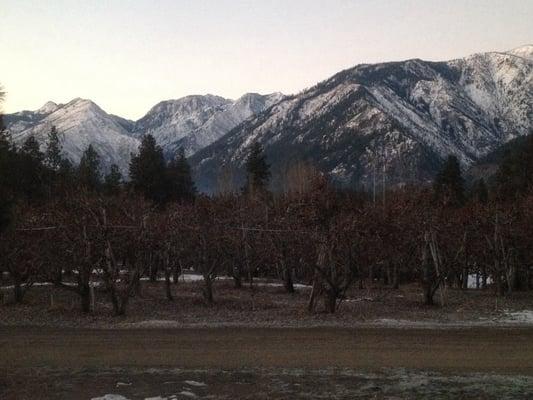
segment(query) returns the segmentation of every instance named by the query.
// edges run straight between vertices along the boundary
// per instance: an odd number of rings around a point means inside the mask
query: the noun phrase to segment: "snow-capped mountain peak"
[[[57,110],[59,107],[57,104],[52,101],[49,101],[42,106],[42,107],[37,110],[37,113],[42,114],[49,114]]]
[[[43,149],[46,145],[47,135],[54,125],[61,136],[64,155],[74,163],[78,163],[83,153],[89,145],[93,146],[100,156],[102,163],[102,172],[107,171],[112,164],[118,165],[123,175],[127,176],[131,153],[136,151],[139,144],[138,140],[129,136],[127,130],[119,123],[115,117],[105,112],[91,100],[77,98],[65,104],[60,105],[50,102],[35,112],[26,111],[6,116],[6,123],[16,143],[22,143],[30,136],[34,136],[39,142]]]
[[[533,44],[528,44],[530,45],[525,45],[514,49],[510,51],[508,51],[508,53],[533,61]]]
[[[165,149],[166,154],[170,157],[181,147],[190,155],[218,139],[245,120],[261,112],[282,98],[282,94],[276,94],[263,96],[258,94],[246,94],[236,101],[213,95],[200,96],[194,95],[175,100],[168,100],[157,104],[142,118],[136,122],[132,135],[137,138],[145,134],[152,134],[160,145]]]

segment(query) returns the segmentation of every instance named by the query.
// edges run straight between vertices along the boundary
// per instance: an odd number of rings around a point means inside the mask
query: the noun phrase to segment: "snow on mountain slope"
[[[26,111],[6,116],[6,124],[15,142],[20,144],[30,136],[35,136],[44,149],[50,127],[55,126],[61,135],[64,155],[74,163],[78,163],[84,150],[91,144],[101,157],[103,172],[107,171],[112,164],[117,164],[123,175],[127,178],[130,154],[138,149],[139,141],[129,136],[122,124],[122,119],[108,114],[91,101],[77,98],[64,105],[60,105],[50,102],[34,113]]]
[[[173,147],[178,142],[203,126],[212,116],[225,110],[232,104],[231,100],[225,99],[219,96],[208,95],[204,96],[189,96],[176,100],[170,100],[159,103],[155,106],[142,118],[135,125],[133,135],[139,137],[145,134],[150,134],[155,137],[159,145],[166,149]]]
[[[531,60],[533,60],[533,45],[529,44],[531,45],[527,45],[516,48],[508,52],[508,54],[516,55],[517,56]]]
[[[44,148],[48,133],[54,125],[62,136],[65,156],[74,163],[78,163],[84,150],[92,143],[101,158],[104,173],[113,163],[118,165],[124,177],[128,176],[129,163],[132,153],[136,152],[143,134],[152,134],[163,148],[167,156],[172,157],[179,147],[184,147],[189,155],[218,139],[246,119],[261,112],[283,98],[282,94],[275,94],[264,96],[257,94],[247,94],[235,102],[218,96],[190,96],[177,100],[164,101],[153,107],[145,117],[135,122],[107,113],[90,100],[76,99],[64,105],[49,102],[36,111],[25,111],[5,116],[5,122],[16,143],[20,144],[30,135],[35,136]]]
[[[162,102],[151,109],[146,116],[139,120],[135,125],[133,135],[139,137],[145,134],[152,134],[164,149],[168,156],[172,156],[180,146],[190,155],[221,137],[246,119],[261,112],[283,98],[279,93],[263,96],[258,94],[246,94],[235,102],[221,97],[211,95],[203,96],[189,96],[181,99]]]
[[[431,179],[441,160],[449,154],[456,155],[465,167],[503,143],[517,136],[533,133],[533,71],[531,59],[531,46],[525,46],[506,53],[485,53],[447,62],[430,62],[415,60],[359,66],[342,72],[298,95],[285,98],[268,111],[246,121],[218,141],[198,152],[191,158],[200,190],[216,191],[217,175],[221,165],[234,169],[237,181],[250,144],[258,140],[265,148],[276,174],[282,174],[288,165],[296,160],[308,161],[322,170],[338,182],[352,186],[357,184],[370,185],[376,171],[384,172],[388,185]]]

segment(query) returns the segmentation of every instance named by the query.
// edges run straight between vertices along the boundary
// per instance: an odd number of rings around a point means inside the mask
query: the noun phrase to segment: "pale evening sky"
[[[443,60],[465,56],[477,52],[506,50],[533,42],[533,0],[197,0],[99,0],[0,0],[0,82],[8,93],[3,107],[5,112],[39,108],[47,101],[66,102],[76,97],[90,98],[108,112],[134,119],[139,118],[158,101],[194,94],[215,94],[235,99],[246,92],[268,93],[278,91],[290,94],[313,85],[340,70],[357,64],[417,58]]]

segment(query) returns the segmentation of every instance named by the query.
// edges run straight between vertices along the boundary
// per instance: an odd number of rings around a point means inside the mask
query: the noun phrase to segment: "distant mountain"
[[[177,100],[164,101],[155,106],[141,119],[135,124],[133,136],[140,137],[144,134],[152,134],[170,156],[181,146],[189,156],[195,152],[218,139],[242,122],[250,117],[255,115],[279,101],[283,97],[280,93],[263,96],[258,94],[247,94],[236,101],[229,100],[221,97],[209,95],[205,96],[190,96]]]
[[[316,166],[340,184],[352,186],[361,185],[369,186],[377,174],[381,183],[384,174],[387,185],[431,180],[443,158],[450,154],[456,155],[465,168],[510,139],[532,133],[533,126],[533,46],[525,46],[506,52],[484,53],[446,62],[429,62],[418,59],[370,65],[364,64],[341,72],[300,94],[285,98],[266,111],[245,121],[220,139],[194,154],[191,160],[199,188],[205,191],[215,191],[221,168],[233,170],[238,184],[243,182],[242,169],[250,144],[257,140],[263,145],[276,175],[298,160],[306,161]]]
[[[33,136],[45,147],[48,133],[53,125],[61,135],[64,155],[74,163],[78,163],[84,150],[91,144],[101,157],[104,173],[113,164],[117,164],[124,176],[127,176],[130,154],[136,151],[139,145],[139,140],[129,136],[128,128],[131,122],[107,113],[91,101],[77,98],[66,104],[57,104],[49,102],[35,112],[27,111],[7,115],[5,119],[6,125],[16,143],[23,143],[29,136]]]
[[[62,136],[65,155],[74,163],[78,163],[84,150],[92,143],[101,157],[104,173],[114,163],[118,165],[124,176],[128,177],[128,168],[131,154],[137,151],[141,137],[145,134],[152,134],[163,148],[167,157],[172,157],[179,147],[183,147],[189,155],[218,139],[246,119],[257,114],[283,98],[282,94],[273,94],[264,96],[257,94],[248,94],[235,101],[211,95],[203,96],[190,96],[177,100],[164,101],[153,107],[146,116],[135,122],[107,113],[90,100],[76,99],[66,104],[47,103],[37,111],[23,111],[5,116],[6,125],[16,143],[21,143],[29,136],[34,135],[44,148],[47,136],[52,126],[56,126]]]

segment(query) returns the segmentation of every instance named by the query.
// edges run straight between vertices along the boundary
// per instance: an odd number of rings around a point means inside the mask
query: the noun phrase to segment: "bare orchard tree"
[[[125,315],[129,300],[135,293],[144,266],[151,255],[153,243],[151,214],[149,206],[141,198],[129,197],[109,200],[100,201],[100,212],[95,222],[100,230],[100,239],[103,243],[104,253],[104,261],[101,265],[104,283],[113,307],[114,314],[118,316]]]
[[[0,251],[2,268],[0,270],[4,270],[8,272],[13,286],[13,298],[15,303],[21,303],[25,295],[42,273],[43,267],[40,249],[45,248],[47,244],[46,241],[45,230],[42,229],[38,212],[32,208],[19,206],[13,213],[13,222],[10,227],[2,233],[0,243]]]
[[[57,203],[51,211],[58,234],[56,240],[61,240],[65,242],[65,250],[60,263],[72,265],[72,271],[75,276],[75,282],[73,286],[59,281],[58,286],[66,290],[74,292],[79,296],[81,309],[85,313],[91,312],[92,294],[91,286],[94,281],[95,273],[102,265],[104,261],[105,248],[100,233],[101,227],[94,221],[98,221],[100,210],[98,202],[94,197],[85,193],[70,196],[61,203]]]
[[[183,228],[184,236],[188,248],[185,263],[193,267],[193,269],[201,274],[203,278],[203,285],[202,294],[206,304],[211,305],[214,303],[213,286],[219,272],[222,268],[224,259],[221,256],[221,247],[225,245],[223,241],[224,237],[224,227],[222,222],[217,218],[218,214],[217,204],[208,199],[200,198],[194,204],[188,205],[183,205],[179,214],[174,217],[179,219],[175,223]]]

